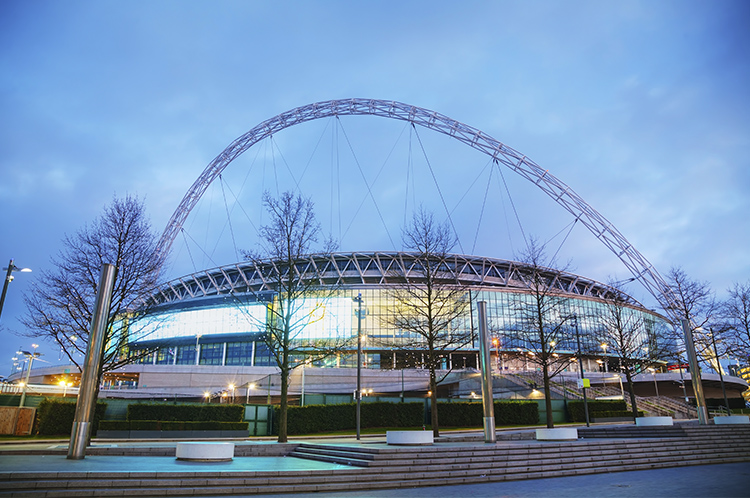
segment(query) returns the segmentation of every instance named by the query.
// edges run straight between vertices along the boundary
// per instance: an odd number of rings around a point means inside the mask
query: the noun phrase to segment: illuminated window
[[[224,346],[222,342],[217,344],[202,344],[200,347],[200,364],[205,365],[222,365]]]

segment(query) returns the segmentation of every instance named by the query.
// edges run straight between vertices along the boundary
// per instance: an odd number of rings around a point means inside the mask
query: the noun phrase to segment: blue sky
[[[3,214],[0,262],[34,268],[33,274],[19,274],[11,285],[0,322],[0,375],[8,375],[13,351],[32,342],[11,333],[21,329],[22,293],[60,248],[60,240],[94,219],[114,195],[135,194],[144,198],[155,230],[159,233],[197,176],[230,142],[264,120],[295,107],[323,100],[355,97],[394,100],[434,110],[479,129],[522,152],[563,181],[616,226],[662,274],[679,265],[693,278],[710,282],[720,297],[731,283],[750,279],[748,212],[750,201],[750,4],[744,1],[546,1],[388,2],[193,1],[123,2],[5,0],[0,6],[0,205]],[[169,277],[235,261],[235,248],[253,247],[252,230],[240,217],[228,225],[226,211],[261,222],[258,193],[281,179],[271,168],[311,168],[303,193],[316,196],[319,218],[347,250],[391,250],[406,212],[421,202],[441,214],[426,168],[432,168],[460,226],[463,251],[512,260],[522,245],[513,205],[527,235],[533,233],[577,273],[599,280],[630,277],[617,259],[578,225],[562,245],[572,217],[509,170],[503,173],[511,195],[506,197],[497,173],[486,191],[486,158],[422,129],[415,135],[400,123],[364,117],[316,122],[286,130],[233,163],[220,184],[212,186],[189,218],[190,235],[176,245]],[[358,177],[360,167],[369,176],[380,216]],[[648,306],[657,306],[641,287],[628,289]],[[362,218],[352,219],[352,206],[364,197]],[[56,364],[59,353],[44,345],[45,359]],[[478,213],[482,212],[481,235],[474,243]],[[374,170],[388,171],[374,182]],[[388,221],[389,238],[379,217]]]

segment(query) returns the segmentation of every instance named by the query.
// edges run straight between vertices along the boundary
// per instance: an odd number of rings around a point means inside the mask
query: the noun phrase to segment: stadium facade
[[[219,369],[273,367],[275,363],[263,339],[269,307],[274,299],[273,284],[268,280],[275,262],[244,262],[204,271],[176,279],[164,285],[153,297],[151,315],[131,330],[130,355],[151,351],[137,361],[142,365],[198,367],[213,366]],[[413,253],[395,252],[341,253],[311,255],[297,262],[295,271],[315,278],[315,292],[298,304],[293,321],[302,324],[295,339],[299,341],[349,340],[349,349],[314,363],[308,367],[335,368],[356,367],[357,331],[361,328],[364,369],[379,370],[419,369],[424,366],[424,353],[412,333],[395,328],[388,316],[394,305],[394,293],[407,280],[420,284],[419,257]],[[449,254],[440,261],[446,275],[465,290],[470,305],[453,326],[456,333],[476,337],[476,302],[485,300],[493,342],[492,354],[496,368],[504,370],[528,370],[531,335],[525,331],[517,312],[519,302],[529,295],[528,268],[520,263],[497,259]],[[569,369],[574,372],[578,368],[573,360],[579,349],[575,331],[580,335],[580,351],[586,355],[586,370],[606,370],[607,351],[601,347],[600,331],[608,300],[613,297],[613,289],[589,278],[545,268],[543,277],[561,303],[546,320],[561,322],[573,315],[577,316],[576,331],[570,322],[563,326],[567,332],[555,347],[556,352],[571,359]],[[627,311],[640,316],[644,345],[663,338],[668,322],[664,317],[634,302]],[[478,368],[479,344],[474,339],[442,358],[442,368],[473,371]],[[364,311],[360,323],[357,314],[357,296],[361,296]],[[644,359],[654,357],[646,349]],[[306,361],[302,356],[291,361]]]
[[[129,346],[123,354],[146,354],[135,362],[104,374],[100,396],[111,398],[232,400],[261,404],[279,403],[279,372],[264,341],[265,323],[275,296],[270,278],[274,263],[269,261],[260,263],[244,262],[199,272],[170,281],[153,294],[147,317],[131,325]],[[428,373],[425,367],[425,349],[407,332],[390,326],[395,294],[406,278],[419,285],[421,274],[416,254],[396,252],[314,254],[296,262],[296,272],[315,276],[314,288],[297,308],[298,341],[339,341],[348,345],[337,354],[312,363],[301,356],[291,359],[299,364],[290,377],[291,403],[350,402],[356,390],[357,363],[358,297],[362,300],[361,336],[364,362],[361,372],[363,395],[387,399],[428,397]],[[440,262],[446,275],[464,290],[470,305],[454,325],[455,334],[467,334],[474,339],[440,359],[444,374],[450,373],[437,389],[440,397],[475,398],[479,388],[476,302],[485,300],[492,343],[491,358],[495,375],[494,396],[498,398],[535,398],[543,395],[530,384],[540,375],[531,357],[535,346],[518,312],[519,304],[530,298],[529,267],[513,261],[450,254]],[[578,336],[585,375],[593,384],[610,386],[621,394],[618,359],[611,349],[602,349],[601,332],[614,289],[591,279],[547,268],[541,274],[559,301],[545,321],[553,326],[566,320],[554,349],[566,364],[557,381],[573,387],[579,375]],[[643,351],[644,366],[653,366],[655,358],[665,367],[670,358],[656,358],[670,324],[666,318],[631,300],[625,310],[639,319],[643,336],[636,342],[654,347]],[[689,397],[690,382],[680,371],[645,370],[635,378],[637,394],[650,396],[657,393],[675,398]],[[36,367],[30,378],[30,393],[42,394],[55,389],[58,394],[74,395],[81,375],[73,365]],[[705,374],[704,385],[711,397],[722,397],[722,385],[717,375]],[[742,379],[727,376],[722,380],[737,398],[747,385]],[[15,392],[21,388],[9,384],[4,391]],[[575,314],[575,325],[568,319]]]

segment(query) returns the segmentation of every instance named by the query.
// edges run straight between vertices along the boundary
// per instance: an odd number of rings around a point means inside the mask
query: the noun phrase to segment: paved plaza
[[[687,466],[649,470],[603,473],[598,474],[485,483],[391,489],[331,492],[295,493],[296,497],[337,498],[353,497],[364,498],[457,497],[466,498],[501,497],[516,498],[537,497],[562,498],[599,497],[608,498],[633,497],[726,498],[750,496],[750,462]],[[345,465],[290,457],[236,457],[230,462],[194,462],[178,461],[172,456],[122,456],[88,455],[82,460],[68,460],[64,454],[40,454],[40,452],[63,452],[67,446],[67,441],[38,441],[0,444],[0,474],[33,472],[41,475],[62,472],[79,472],[108,474],[154,472],[165,478],[180,478],[177,473],[220,473],[274,471],[279,473],[301,471],[311,472],[353,468]],[[99,448],[134,447],[151,448],[174,447],[175,442],[143,441],[112,444],[96,443]],[[329,439],[330,444],[361,444],[377,446],[384,444],[378,437],[358,443],[351,438]],[[275,444],[270,441],[244,441],[237,444]],[[261,497],[284,496],[278,494],[256,494],[247,496]],[[0,496],[7,491],[0,490]]]
[[[464,485],[348,492],[294,494],[298,498],[454,498],[584,498],[739,498],[747,498],[750,494],[750,462],[726,464],[684,467],[565,477]],[[277,495],[254,495],[254,498],[270,498]]]

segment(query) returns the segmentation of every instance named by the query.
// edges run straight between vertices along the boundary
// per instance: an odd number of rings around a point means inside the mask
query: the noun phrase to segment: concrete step
[[[306,444],[302,444],[287,456],[332,463],[336,463],[361,467],[367,467],[372,465],[375,457],[372,453],[369,453],[345,449],[326,447],[318,447]]]
[[[359,473],[355,476],[323,476],[286,474],[262,480],[236,478],[139,480],[129,486],[117,486],[115,482],[104,480],[97,486],[92,486],[88,482],[81,486],[71,483],[64,487],[40,487],[23,491],[17,489],[12,496],[36,497],[41,496],[152,496],[168,494],[178,496],[183,489],[184,495],[199,494],[203,495],[262,494],[280,493],[285,494],[309,492],[396,488],[489,482],[600,473],[614,471],[643,470],[676,466],[673,461],[654,461],[626,464],[616,468],[606,467],[604,471],[597,467],[570,467],[566,465],[544,468],[533,467],[526,470],[508,471],[502,468],[466,469],[447,469],[432,472],[392,473]],[[682,461],[681,465],[728,463],[748,460],[737,458],[712,458]]]
[[[399,448],[323,445],[299,445],[294,451],[304,447],[302,453],[314,457],[329,457],[369,462],[369,466],[323,471],[261,472],[183,472],[157,476],[155,472],[112,473],[61,472],[49,477],[36,473],[0,474],[0,496],[82,496],[217,495],[358,490],[525,479],[704,464],[750,461],[750,445],[746,439],[704,438],[697,440],[687,436],[679,438],[671,437],[598,441],[594,439],[562,443],[517,442],[512,444],[455,446],[438,444],[430,447]]]

